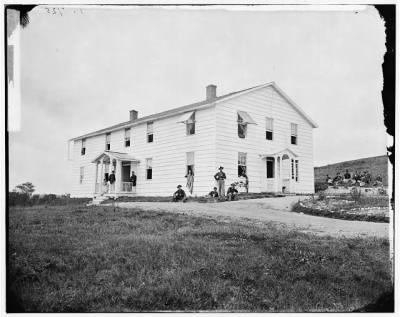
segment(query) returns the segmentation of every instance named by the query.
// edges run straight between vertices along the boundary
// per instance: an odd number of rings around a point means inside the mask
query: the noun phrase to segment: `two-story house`
[[[314,193],[313,151],[313,129],[318,126],[273,82],[217,97],[215,84],[206,87],[206,100],[141,118],[135,110],[130,111],[130,120],[125,122],[71,139],[72,150],[70,154],[73,167],[73,184],[71,195],[77,197],[88,197],[107,192],[106,181],[113,169],[116,176],[115,190],[112,194],[118,196],[140,195],[171,196],[179,183],[185,187],[186,181],[185,175],[190,167],[194,173],[194,195],[206,195],[215,185],[214,175],[222,165],[227,176],[226,185],[237,180],[241,173],[246,172],[249,182],[249,192],[277,192]],[[133,170],[137,176],[136,187],[132,188],[129,178]]]

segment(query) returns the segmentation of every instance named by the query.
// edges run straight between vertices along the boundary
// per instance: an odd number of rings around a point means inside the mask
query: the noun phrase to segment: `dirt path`
[[[220,203],[198,203],[194,202],[186,203],[152,202],[121,202],[116,204],[123,208],[131,208],[135,207],[147,210],[152,210],[184,213],[192,215],[203,215],[217,217],[222,217],[245,218],[252,221],[265,222],[274,222],[289,229],[295,228],[303,232],[324,235],[353,237],[362,236],[389,237],[389,224],[385,223],[379,223],[355,221],[350,221],[313,216],[291,212],[289,211],[292,205],[298,201],[307,198],[306,196],[286,196],[288,197],[254,199]]]

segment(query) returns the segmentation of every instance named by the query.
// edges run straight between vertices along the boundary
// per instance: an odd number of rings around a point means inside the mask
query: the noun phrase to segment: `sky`
[[[69,193],[71,181],[71,163],[68,159],[68,139],[108,126],[129,120],[129,109],[138,110],[140,117],[203,100],[205,99],[205,86],[215,84],[219,95],[274,81],[320,126],[314,132],[314,165],[319,166],[331,163],[385,154],[388,141],[383,122],[383,106],[381,96],[383,81],[381,65],[385,51],[385,25],[375,8],[368,6],[346,11],[324,6],[324,11],[318,11],[312,6],[295,11],[303,6],[287,7],[282,11],[267,11],[259,7],[123,7],[63,7],[39,6],[29,12],[30,24],[20,32],[20,130],[9,132],[9,190],[28,180],[36,186],[36,193]]]

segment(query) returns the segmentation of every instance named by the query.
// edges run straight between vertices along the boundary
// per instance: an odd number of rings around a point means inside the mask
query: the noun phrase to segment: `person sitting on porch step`
[[[132,174],[130,178],[130,182],[131,182],[133,187],[136,187],[137,176],[136,176],[134,171],[132,171]]]
[[[235,185],[233,182],[229,188],[228,187],[227,194],[228,200],[234,200],[236,197],[238,193],[239,192],[235,189]]]
[[[115,184],[116,178],[114,170],[113,170],[111,175],[109,175],[109,179],[110,187],[109,192],[112,193],[110,192],[115,192]]]
[[[174,202],[178,202],[180,201],[185,202],[187,199],[185,191],[183,190],[181,185],[179,185],[177,186],[178,190],[173,194],[173,200]]]

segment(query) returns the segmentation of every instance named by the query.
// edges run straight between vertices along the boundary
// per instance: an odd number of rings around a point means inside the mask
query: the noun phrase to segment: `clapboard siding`
[[[195,171],[194,194],[201,195],[207,194],[214,185],[213,174],[216,168],[215,161],[215,106],[196,111],[196,126],[195,135],[186,136],[186,126],[182,123],[177,123],[180,115],[154,121],[153,127],[154,135],[154,143],[147,143],[147,123],[131,127],[131,147],[125,147],[124,142],[125,133],[123,129],[111,133],[111,151],[127,153],[141,161],[137,165],[133,162],[132,167],[135,171],[137,176],[137,184],[136,191],[137,195],[172,195],[178,184],[185,186],[186,182],[186,152],[195,152]],[[86,139],[86,156],[80,156],[81,141],[76,141],[74,145],[73,157],[74,183],[72,190],[73,196],[92,196],[94,191],[95,165],[91,161],[105,149],[105,134]],[[153,180],[145,180],[147,158],[152,158]],[[85,166],[85,178],[83,184],[79,184],[79,170],[81,166]]]
[[[127,153],[140,161],[139,163],[131,163],[131,169],[135,171],[137,176],[136,195],[171,195],[179,184],[186,186],[186,152],[195,152],[194,195],[206,195],[216,183],[213,177],[220,165],[224,166],[224,170],[227,175],[226,187],[238,179],[238,152],[247,153],[247,172],[249,179],[249,191],[255,192],[280,190],[276,181],[277,177],[273,179],[266,179],[266,159],[260,159],[260,155],[274,153],[287,148],[298,155],[299,165],[299,181],[294,183],[292,190],[296,192],[310,193],[314,191],[313,150],[313,129],[309,122],[272,86],[263,86],[263,88],[250,91],[218,102],[196,111],[196,134],[187,136],[185,124],[177,122],[181,114],[155,120],[153,125],[154,143],[147,143],[147,122],[139,123],[131,128],[131,147],[125,147],[124,141],[125,133],[124,129],[113,131],[110,136],[112,151]],[[75,141],[73,149],[73,186],[71,194],[75,196],[92,196],[94,192],[96,170],[92,160],[105,150],[105,134],[86,138],[86,155],[81,156],[81,141]],[[237,132],[237,110],[246,111],[257,124],[248,124],[246,139],[239,138]],[[274,119],[273,141],[265,140],[266,116]],[[298,127],[298,145],[290,145],[290,123],[296,123]],[[147,158],[152,158],[153,180],[145,180]],[[79,183],[81,166],[85,168],[83,184]],[[118,182],[120,176],[116,175]]]
[[[312,127],[278,92],[271,86],[218,103],[216,110],[217,138],[217,164],[224,164],[228,183],[235,180],[237,176],[237,164],[238,152],[247,153],[247,172],[250,183],[249,190],[254,192],[267,191],[271,186],[271,180],[266,180],[266,161],[259,158],[260,154],[273,153],[288,148],[298,155],[299,165],[299,180],[293,189],[297,192],[313,192],[314,188],[313,165],[313,148]],[[247,125],[247,134],[245,139],[239,138],[237,132],[237,110],[246,111],[258,125],[251,124]],[[274,119],[273,125],[274,129],[273,141],[265,140],[266,122],[266,116]],[[290,142],[291,131],[289,123],[296,123],[298,127],[298,144],[293,146]]]

